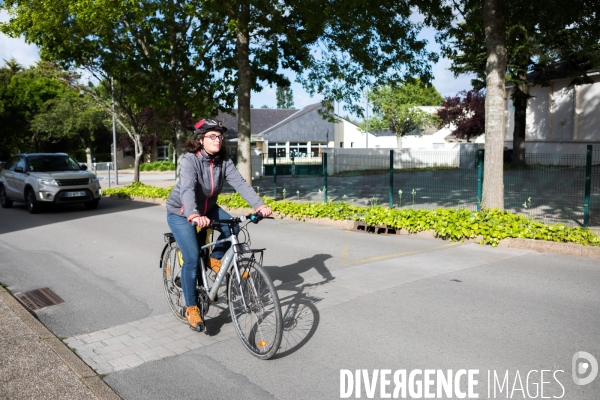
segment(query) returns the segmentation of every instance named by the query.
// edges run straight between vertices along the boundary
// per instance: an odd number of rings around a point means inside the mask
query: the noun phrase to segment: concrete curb
[[[588,258],[596,259],[600,259],[600,247],[596,246],[586,246],[570,243],[563,243],[530,239],[506,238],[499,242],[499,247],[504,247],[524,249]],[[379,230],[387,230],[382,235],[389,235],[387,227],[372,227],[371,231],[367,229],[365,224],[358,223],[355,221],[338,221],[327,218],[302,218],[298,219],[290,216],[281,216],[273,213],[278,219],[299,221],[304,222],[332,226],[347,230],[377,234]],[[423,231],[415,233],[411,233],[405,229],[395,230],[395,235],[407,235],[419,237],[434,238],[442,240],[448,239],[438,238],[433,230]],[[137,197],[125,200],[137,201],[164,205],[167,201],[163,199],[153,199]],[[252,208],[234,209],[222,207],[228,211],[242,214],[246,214],[254,212]],[[484,238],[481,236],[471,239],[465,239],[463,243],[477,243]],[[362,225],[366,228],[361,230],[358,227]]]
[[[80,380],[87,387],[100,399],[113,400],[123,399],[107,384],[82,360],[74,353],[36,318],[10,293],[4,288],[0,286],[0,296],[4,302],[25,325],[39,337],[39,340],[46,344]]]
[[[114,199],[124,200],[129,201],[134,201],[148,203],[160,205],[165,205],[166,203],[166,199],[154,198],[148,198],[136,196],[130,197],[124,197],[110,196],[103,195],[103,197]]]

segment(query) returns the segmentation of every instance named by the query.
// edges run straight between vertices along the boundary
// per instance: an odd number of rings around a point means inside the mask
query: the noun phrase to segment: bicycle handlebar
[[[266,218],[267,219],[275,219],[271,217],[265,217],[259,212],[254,213],[239,217],[232,218],[227,220],[211,220],[211,223],[207,226],[212,228],[217,227],[222,225],[237,224],[248,220],[256,224],[261,220]],[[192,221],[192,226],[197,227],[198,225],[196,221]]]

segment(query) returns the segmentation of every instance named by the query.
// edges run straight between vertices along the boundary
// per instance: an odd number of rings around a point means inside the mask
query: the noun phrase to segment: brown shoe
[[[185,314],[187,318],[190,325],[190,328],[200,332],[204,329],[204,324],[202,319],[200,316],[200,311],[197,305],[195,306],[191,306],[186,308]]]
[[[218,274],[220,270],[222,265],[221,261],[213,258],[210,258],[210,266],[209,266],[211,270]]]

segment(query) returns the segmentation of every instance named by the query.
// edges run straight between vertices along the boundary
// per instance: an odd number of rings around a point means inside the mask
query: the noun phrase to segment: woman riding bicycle
[[[181,274],[181,284],[186,305],[186,316],[191,328],[196,330],[203,325],[196,297],[197,268],[199,261],[199,248],[198,237],[194,222],[200,227],[207,227],[213,219],[228,219],[232,217],[215,203],[225,180],[257,211],[267,218],[271,213],[271,209],[265,205],[249,184],[243,178],[227,155],[223,144],[225,128],[220,121],[205,119],[198,122],[195,126],[194,138],[186,143],[186,154],[182,157],[179,179],[169,196],[166,203],[168,224],[177,242],[183,258]],[[214,246],[211,254],[209,267],[217,274],[221,267],[220,261],[230,245],[229,241]],[[219,239],[229,238],[231,233],[227,225],[216,228],[221,233]]]

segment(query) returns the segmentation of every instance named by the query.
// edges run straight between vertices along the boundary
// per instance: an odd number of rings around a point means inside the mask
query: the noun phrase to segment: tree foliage
[[[443,98],[432,85],[427,85],[417,79],[398,85],[386,85],[378,88],[369,93],[369,99],[373,104],[374,117],[369,120],[368,130],[376,132],[389,129],[398,137],[398,147],[401,148],[401,137],[409,133],[420,132],[426,127],[435,125],[437,121],[436,115],[423,110],[418,106],[436,106],[442,104]],[[366,120],[360,126],[362,130],[367,130]]]
[[[108,115],[87,97],[81,95],[78,90],[71,88],[66,88],[63,92],[53,99],[46,101],[42,110],[33,119],[31,125],[32,131],[46,133],[45,140],[58,140],[66,138],[77,138],[86,152],[86,156],[88,165],[92,165],[93,151],[93,142],[96,141],[95,134],[103,128],[106,122]]]
[[[135,3],[104,0],[38,0],[34,1],[8,0],[3,3],[3,8],[10,11],[11,21],[2,25],[2,30],[13,36],[24,35],[26,40],[39,46],[43,57],[59,60],[70,67],[82,67],[94,74],[99,82],[114,78],[125,92],[131,107],[139,110],[150,107],[172,117],[176,126],[178,155],[183,155],[183,145],[189,132],[189,113],[195,113],[198,118],[232,106],[235,96],[230,89],[235,82],[233,72],[226,63],[232,61],[227,55],[233,51],[222,38],[231,34],[227,23],[206,10],[211,2],[197,1],[165,1],[143,0]]]
[[[437,57],[425,50],[426,42],[418,38],[419,24],[411,21],[412,9],[408,1],[382,0],[369,3],[357,0],[335,0],[328,2],[313,0],[287,0],[276,2],[245,0],[202,1],[198,0],[166,1],[144,0],[133,3],[104,0],[5,0],[3,5],[12,19],[1,27],[3,31],[13,36],[24,35],[27,40],[41,47],[43,56],[62,61],[70,66],[83,67],[99,75],[99,82],[111,76],[125,88],[138,109],[150,107],[166,114],[172,113],[177,126],[177,148],[180,155],[186,133],[186,112],[199,117],[231,108],[236,97],[238,104],[238,166],[243,176],[250,180],[250,90],[260,91],[264,84],[291,85],[283,71],[292,71],[311,94],[324,94],[324,114],[332,115],[334,101],[345,100],[350,106],[346,111],[361,112],[361,105],[354,103],[367,83],[376,86],[418,75],[426,81],[431,78],[430,62]]]
[[[460,91],[456,96],[450,96],[445,98],[440,109],[436,112],[439,119],[439,127],[449,125],[453,127],[451,133],[458,138],[462,138],[468,141],[472,138],[480,135],[485,132],[485,94],[483,90],[476,90]]]
[[[288,87],[277,86],[276,92],[277,106],[278,109],[291,109],[294,107],[293,94],[291,87],[287,86]]]
[[[593,2],[576,0],[572,2],[553,1],[537,2],[525,2],[513,0],[502,0],[501,5],[505,23],[505,33],[507,58],[506,83],[513,88],[511,99],[515,108],[513,139],[513,163],[519,165],[525,164],[525,148],[526,112],[529,95],[529,85],[549,85],[551,79],[573,77],[572,84],[584,84],[593,82],[587,75],[588,71],[600,67],[600,45],[597,38],[599,33],[598,10],[594,10]],[[464,73],[476,74],[471,83],[476,90],[485,87],[485,69],[487,57],[481,2],[463,2],[464,7],[457,7],[463,20],[457,24],[441,30],[437,39],[442,45],[442,53],[453,61],[451,69],[456,75]]]
[[[32,123],[35,117],[44,110],[46,102],[53,100],[65,91],[65,87],[57,80],[46,75],[47,64],[42,63],[26,69],[13,60],[6,61],[4,66],[0,68],[0,123],[2,130],[0,137],[0,158],[7,159],[12,153],[30,151],[40,151],[44,137],[38,132],[32,128]]]

